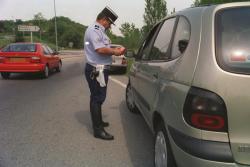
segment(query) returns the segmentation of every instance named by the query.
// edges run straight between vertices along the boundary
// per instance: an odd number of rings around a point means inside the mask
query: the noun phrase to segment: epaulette
[[[99,30],[100,27],[97,25],[95,25],[95,29],[98,30]]]

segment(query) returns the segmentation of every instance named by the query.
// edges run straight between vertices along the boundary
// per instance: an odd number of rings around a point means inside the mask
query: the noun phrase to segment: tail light
[[[31,58],[31,63],[40,63],[40,57],[34,56],[32,57]]]
[[[196,128],[204,130],[222,132],[227,132],[228,130],[227,112],[225,104],[222,98],[216,94],[207,90],[202,89],[198,88],[192,87],[189,91],[184,105],[183,114],[185,121],[190,125]]]
[[[124,65],[127,64],[127,61],[124,57],[122,60],[122,64]]]
[[[0,56],[0,63],[4,63],[4,61],[5,57]]]

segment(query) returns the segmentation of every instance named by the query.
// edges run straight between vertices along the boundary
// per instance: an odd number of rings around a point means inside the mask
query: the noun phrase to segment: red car
[[[13,43],[8,45],[1,50],[0,51],[0,70],[2,78],[7,79],[9,78],[11,73],[22,73],[39,72],[41,73],[43,78],[47,78],[49,76],[49,72],[54,69],[59,72],[61,71],[62,63],[61,59],[57,56],[58,53],[53,51],[51,48],[44,44],[38,43]]]

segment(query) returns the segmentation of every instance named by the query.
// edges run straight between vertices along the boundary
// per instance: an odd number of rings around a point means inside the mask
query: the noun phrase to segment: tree
[[[41,26],[46,19],[44,17],[40,11],[39,13],[35,14],[34,17],[34,25],[35,25],[39,26],[40,30],[39,29],[40,42],[41,40],[42,30],[43,30],[42,26]]]
[[[135,26],[132,22],[132,24],[127,23],[123,23],[121,26],[120,30],[124,37],[123,41],[124,41],[123,45],[130,49],[136,50],[137,49],[138,49],[139,44],[141,40],[141,34],[139,29],[135,27]]]
[[[145,0],[146,2],[145,12],[143,16],[145,25],[143,26],[142,30],[144,35],[148,33],[149,31],[153,26],[155,24],[160,20],[166,16],[167,14],[167,4],[165,0]]]
[[[107,34],[113,44],[120,44],[124,46],[125,46],[124,39],[124,37],[118,36],[114,34],[113,33],[110,29],[107,31]]]
[[[195,0],[193,5],[192,6],[196,7],[200,5],[200,0]]]
[[[15,37],[15,42],[24,42],[25,40],[23,36],[20,32],[16,32]]]
[[[172,9],[171,14],[173,14],[177,11],[176,10],[174,7],[173,10]]]
[[[4,31],[4,21],[0,21],[0,33],[3,33]]]
[[[34,20],[37,21],[46,20],[41,12],[38,13],[34,15]]]
[[[86,29],[86,26],[84,26],[78,23],[72,22],[69,18],[61,16],[56,18],[57,22],[57,28],[58,42],[59,46],[64,47],[68,47],[70,42],[73,42],[73,47],[75,48],[79,48],[83,47],[83,35]],[[55,18],[49,20],[47,29],[46,30],[46,35],[43,35],[52,43],[56,42],[55,41]]]
[[[34,15],[34,20],[33,18],[34,22],[34,25],[36,25],[40,27],[40,31],[41,29],[42,22],[43,24],[46,20],[40,11],[39,13],[38,13]]]
[[[120,29],[119,27],[119,29],[123,35],[124,37],[129,36],[131,31],[132,27],[134,28],[135,27],[133,23],[130,25],[130,24],[126,22],[122,24],[121,27]]]
[[[2,20],[0,21],[1,23],[0,28],[3,34],[4,33],[9,34],[13,34],[14,30],[15,30],[16,24],[14,20]]]
[[[75,29],[71,27],[68,31],[65,31],[60,39],[59,44],[60,46],[69,47],[69,44],[72,43],[74,48],[78,48],[78,49],[82,47],[83,47],[83,41],[82,43],[83,37],[83,33],[78,31]]]

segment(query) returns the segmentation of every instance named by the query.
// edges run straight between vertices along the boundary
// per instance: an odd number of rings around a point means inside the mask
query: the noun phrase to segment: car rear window
[[[220,67],[229,72],[245,74],[250,74],[250,7],[240,7],[236,8],[225,9],[217,12],[216,17],[216,22],[215,26],[216,32],[216,55],[218,63]]]
[[[2,52],[36,52],[36,45],[34,44],[11,44],[9,45],[4,48],[3,48]]]

